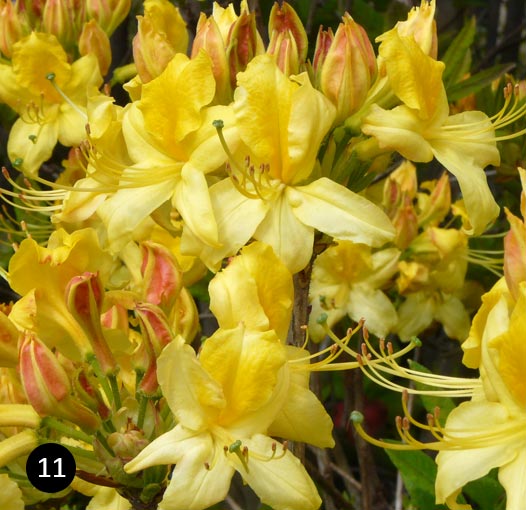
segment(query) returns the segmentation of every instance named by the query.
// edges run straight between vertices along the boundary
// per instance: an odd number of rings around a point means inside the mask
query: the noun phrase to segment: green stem
[[[137,422],[137,426],[140,430],[141,429],[143,428],[146,411],[148,402],[148,398],[146,396],[142,395],[141,394],[139,401],[139,409]]]
[[[112,374],[108,376],[112,392],[115,409],[117,412],[122,406],[121,399],[116,376]]]
[[[43,418],[42,423],[42,428],[48,428],[61,433],[69,437],[80,440],[89,444],[93,443],[92,442],[92,437],[81,430],[75,428],[64,423],[53,417],[47,417]]]

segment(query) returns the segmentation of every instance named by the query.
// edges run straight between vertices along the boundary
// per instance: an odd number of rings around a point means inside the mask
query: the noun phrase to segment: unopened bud
[[[45,31],[54,35],[59,41],[64,48],[69,49],[76,43],[78,35],[76,30],[75,13],[75,4],[73,0],[47,0],[45,4],[42,16],[42,21]]]
[[[12,45],[29,33],[29,28],[22,21],[22,15],[18,11],[16,7],[16,3],[9,0],[1,2],[0,13],[0,52],[9,59],[12,55]]]
[[[232,91],[225,45],[219,26],[213,16],[207,18],[205,14],[201,13],[197,26],[196,35],[193,42],[191,54],[191,58],[196,57],[201,49],[205,51],[211,59],[212,65],[212,69],[216,83],[216,93],[215,100],[221,104],[228,104],[232,98]]]
[[[108,436],[108,444],[112,449],[116,456],[124,460],[128,460],[135,457],[148,445],[149,441],[144,436],[143,432],[140,430],[132,430],[122,433],[114,432]]]
[[[78,41],[79,51],[82,56],[92,53],[96,56],[99,66],[102,77],[106,75],[110,66],[112,57],[110,43],[108,36],[102,29],[94,19],[84,24],[84,25]]]
[[[287,75],[294,74],[298,74],[306,59],[308,42],[306,31],[300,19],[294,10],[288,3],[284,2],[281,6],[276,2],[273,7],[270,14],[268,31],[270,37],[270,41],[267,49],[267,53],[275,58],[276,63],[283,73]]]
[[[441,223],[450,211],[451,205],[451,189],[448,175],[445,172],[437,181],[430,186],[425,183],[422,184],[422,188],[427,188],[431,191],[430,195],[419,194],[418,201],[420,212],[418,220],[421,227],[436,226]]]
[[[71,279],[66,288],[65,296],[68,309],[84,331],[93,349],[93,352],[98,361],[103,372],[107,374],[112,373],[116,370],[117,365],[104,337],[101,325],[101,309],[104,296],[104,290],[101,282],[97,274],[86,272],[82,275],[76,276]]]
[[[106,33],[110,37],[115,30],[127,16],[130,10],[131,4],[131,0],[86,0],[86,9],[87,19],[95,19],[99,25]]]
[[[397,208],[391,219],[396,231],[395,244],[399,249],[404,250],[408,247],[418,234],[418,220],[412,201],[408,195],[404,194],[401,204]]]
[[[143,300],[149,303],[161,306],[165,310],[171,309],[176,300],[182,287],[182,273],[174,255],[163,245],[151,241],[147,241],[141,244],[143,258],[141,268],[141,273],[143,277]]]
[[[365,30],[352,19],[350,15],[345,14],[335,34],[334,39],[324,61],[321,73],[320,89],[331,101],[337,107],[337,115],[334,124],[339,124],[361,107],[376,76],[376,60],[374,51]]]
[[[325,30],[320,26],[317,37],[312,64],[314,75],[314,83],[318,89],[321,81],[321,71],[334,37],[331,27]]]
[[[144,16],[138,16],[138,31],[133,41],[133,54],[139,76],[143,83],[147,83],[161,74],[176,53],[186,53],[188,45],[188,35],[185,23],[177,8],[167,0],[147,0],[144,4]]]
[[[264,46],[261,37],[257,31],[255,13],[249,13],[247,9],[242,7],[242,12],[231,28],[226,43],[228,64],[229,62],[230,77],[232,89],[235,89],[237,80],[237,73],[245,70],[249,62],[257,55],[264,53]]]
[[[54,416],[66,419],[78,425],[84,429],[92,431],[96,430],[100,424],[98,417],[74,398],[72,394],[72,387],[69,377],[53,352],[31,332],[26,332],[21,344],[19,358],[19,366],[22,383],[29,402],[40,416]]]

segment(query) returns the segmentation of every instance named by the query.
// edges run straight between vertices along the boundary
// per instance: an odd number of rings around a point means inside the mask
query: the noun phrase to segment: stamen
[[[55,73],[47,73],[46,77],[58,93],[64,100],[66,102],[80,115],[87,120],[88,118],[87,114],[78,107],[62,90],[55,82]]]

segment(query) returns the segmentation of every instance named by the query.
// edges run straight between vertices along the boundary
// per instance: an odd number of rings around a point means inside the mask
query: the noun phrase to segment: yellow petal
[[[219,329],[211,337],[207,339],[200,353],[200,361],[203,367],[220,386],[223,390],[226,406],[223,410],[220,417],[220,423],[224,426],[231,424],[262,407],[270,398],[277,383],[278,372],[286,360],[284,348],[273,331],[261,332],[253,332],[245,329],[243,325],[239,325],[236,329],[227,330]]]
[[[461,143],[456,144],[450,140],[440,141],[432,140],[432,150],[437,160],[441,163],[457,178],[472,228],[465,228],[467,234],[480,235],[486,228],[498,215],[500,209],[489,188],[483,167],[476,163],[480,156],[475,155],[477,151],[469,152],[469,148]],[[483,151],[484,145],[482,144],[478,147]],[[492,155],[494,149],[490,148],[490,152]]]
[[[466,484],[487,474],[492,468],[501,466],[509,462],[516,456],[517,448],[513,440],[499,444],[495,444],[482,448],[468,448],[455,451],[440,451],[436,459],[438,470],[435,486],[437,503],[443,503],[453,494]],[[455,435],[462,435],[468,438],[473,434],[480,433],[490,434],[494,427],[506,422],[508,414],[504,406],[497,403],[483,401],[481,402],[463,402],[449,414],[446,424],[446,429],[458,431]]]
[[[43,93],[45,102],[63,103],[63,99],[48,79],[51,72],[54,76],[54,80],[58,86],[62,88],[69,82],[71,75],[71,68],[67,61],[67,56],[64,50],[54,35],[37,32],[32,32],[31,34],[14,45],[12,60],[13,68],[18,84],[30,91],[33,96],[37,98]]]
[[[278,198],[271,203],[269,211],[254,233],[254,238],[271,246],[278,257],[284,263],[291,273],[296,273],[304,268],[308,263],[312,255],[314,236],[314,230],[298,218],[285,194],[281,194]]]
[[[460,299],[451,295],[443,295],[443,301],[436,307],[434,317],[438,321],[443,325],[446,335],[451,338],[456,339],[462,342],[468,337],[470,326],[470,319],[469,315]]]
[[[499,470],[498,478],[500,482],[505,489],[506,493],[506,510],[521,510],[524,506],[524,502],[526,498],[526,486],[524,482],[525,478],[526,455],[525,443],[516,445],[517,453],[516,458],[502,466]]]
[[[11,510],[24,510],[25,506],[22,494],[16,482],[10,479],[9,474],[0,474],[0,506],[3,508],[8,508]]]
[[[270,246],[259,242],[255,242],[243,248],[242,253],[231,261],[227,267],[213,278],[209,285],[210,303],[210,308],[217,319],[221,328],[233,328],[243,321],[248,329],[263,331],[273,329],[281,340],[285,341],[289,326],[292,310],[293,288],[291,274],[275,254]]]
[[[191,60],[183,54],[179,53],[171,60],[161,75],[144,86],[139,107],[143,112],[146,130],[152,132],[169,154],[172,150],[171,145],[177,146],[189,133],[198,129],[201,124],[201,109],[213,100],[215,92],[215,81],[212,73],[211,62],[205,52],[200,52],[198,56]]]
[[[231,458],[245,482],[248,483],[264,504],[271,506],[275,510],[289,510],[293,509],[310,510],[317,510],[322,503],[314,484],[302,464],[288,449],[282,457],[281,452],[281,446],[277,444],[276,459],[267,460],[272,454],[272,445],[277,442],[265,435],[256,435],[252,438],[243,441],[243,445],[248,447],[248,471],[233,455]],[[255,455],[250,456],[250,452],[254,452]]]
[[[180,423],[187,428],[198,431],[206,428],[210,420],[215,419],[219,412],[226,404],[222,389],[218,381],[214,380],[201,365],[197,359],[195,353],[191,347],[185,344],[184,339],[179,336],[164,349],[157,361],[157,374],[158,380],[168,404]]]
[[[338,239],[368,244],[372,246],[380,246],[394,238],[394,228],[385,213],[378,207],[368,200],[354,193],[340,185],[326,178],[321,178],[308,185],[295,188],[287,187],[287,197],[295,215],[305,224]]]
[[[21,117],[16,121],[10,131],[7,147],[9,158],[24,174],[30,177],[37,175],[41,165],[51,157],[54,148],[57,142],[59,126],[56,120],[58,113],[58,106],[54,105],[50,108],[54,111],[53,115],[48,109],[49,116],[46,123],[42,124],[32,123],[26,123]]]
[[[407,341],[424,330],[433,322],[434,310],[433,298],[422,292],[417,292],[409,295],[398,309],[398,319],[397,333],[402,340]]]
[[[385,110],[376,105],[372,105],[370,112],[364,120],[362,127],[362,131],[367,135],[374,136],[377,140],[380,148],[398,152],[407,159],[417,162],[428,162],[433,159],[433,155],[430,144],[424,137],[424,132],[426,128],[426,123],[419,118],[417,110],[413,110],[404,105],[396,107],[390,110]]]
[[[442,76],[445,65],[441,62],[435,60],[424,53],[412,36],[407,37],[401,36],[396,28],[382,35],[378,54],[382,57],[387,73],[389,83],[397,96],[409,107],[418,111],[421,119],[430,119],[438,109],[444,107],[438,103],[445,101],[443,95],[437,92],[443,91]]]

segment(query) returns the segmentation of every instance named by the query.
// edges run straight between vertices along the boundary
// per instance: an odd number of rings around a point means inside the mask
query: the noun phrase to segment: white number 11
[[[47,458],[43,458],[38,461],[39,464],[43,464],[43,474],[39,475],[39,478],[46,477],[51,477],[52,475],[47,474]],[[58,464],[58,474],[53,476],[54,477],[64,477],[67,475],[62,474],[62,458],[60,457],[54,460],[54,464]]]

